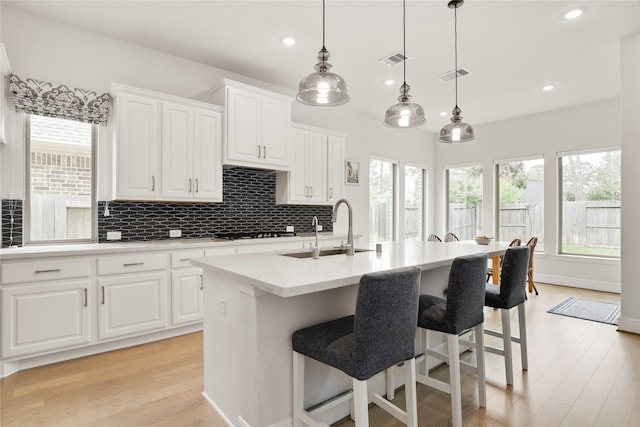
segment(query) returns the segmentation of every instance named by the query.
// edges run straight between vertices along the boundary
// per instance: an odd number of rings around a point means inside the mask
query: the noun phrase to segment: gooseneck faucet
[[[339,205],[343,203],[347,205],[348,211],[348,225],[347,248],[347,256],[353,256],[355,252],[354,248],[353,237],[353,219],[352,208],[351,204],[344,198],[337,201],[334,207],[332,218],[332,221],[334,224],[337,220],[337,213]]]
[[[314,259],[318,259],[320,258],[319,254],[318,237],[318,221],[317,216],[313,216],[312,221],[312,226],[314,227],[315,233],[315,247],[311,250],[313,250],[313,257]]]

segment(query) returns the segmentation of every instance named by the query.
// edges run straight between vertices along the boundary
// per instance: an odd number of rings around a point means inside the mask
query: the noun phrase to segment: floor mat
[[[620,307],[618,304],[605,302],[586,300],[571,297],[547,311],[549,313],[561,315],[610,324],[617,325],[617,320],[620,314]]]

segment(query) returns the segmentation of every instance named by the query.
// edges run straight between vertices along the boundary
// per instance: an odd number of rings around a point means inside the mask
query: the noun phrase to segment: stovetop
[[[291,237],[296,236],[296,232],[289,232],[263,231],[257,232],[246,232],[224,233],[215,233],[214,236],[216,239],[231,240],[247,239],[266,238],[287,237]]]

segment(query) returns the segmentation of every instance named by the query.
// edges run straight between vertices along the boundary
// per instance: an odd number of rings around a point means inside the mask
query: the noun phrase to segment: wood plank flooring
[[[570,296],[619,303],[619,295],[541,284],[537,284],[540,296],[530,295],[526,304],[529,339],[529,371],[521,371],[519,345],[514,346],[514,387],[506,387],[503,358],[487,353],[487,409],[478,408],[476,384],[473,377],[463,372],[463,414],[465,426],[640,426],[640,336],[616,331],[615,326],[550,314],[545,311]],[[167,340],[23,371],[0,380],[0,426],[7,427],[56,426],[225,426],[222,421],[202,397],[202,334],[196,333]],[[450,426],[449,396],[418,384],[420,426]],[[402,425],[372,405],[370,410],[372,426],[397,426]],[[486,308],[486,325],[499,326],[499,312]],[[348,418],[334,425],[341,427],[354,425]],[[435,373],[444,378],[449,374],[444,366]],[[513,314],[511,327],[517,332],[517,317]],[[403,393],[396,393],[396,401],[404,402]]]

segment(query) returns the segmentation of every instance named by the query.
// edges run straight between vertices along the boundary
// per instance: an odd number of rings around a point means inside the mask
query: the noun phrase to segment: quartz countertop
[[[445,243],[437,242],[411,241],[382,242],[382,253],[375,252],[376,245],[372,243],[355,244],[356,248],[370,249],[370,251],[358,252],[353,256],[347,256],[343,254],[323,256],[319,259],[287,257],[283,254],[297,251],[282,251],[278,253],[263,253],[197,258],[191,260],[192,264],[204,268],[206,272],[212,272],[230,277],[242,285],[247,285],[283,297],[291,297],[356,284],[363,274],[410,266],[418,266],[425,270],[448,266],[455,257],[479,253],[485,253],[489,256],[501,255],[507,248],[507,243],[493,242],[488,245],[479,245],[468,242]]]

